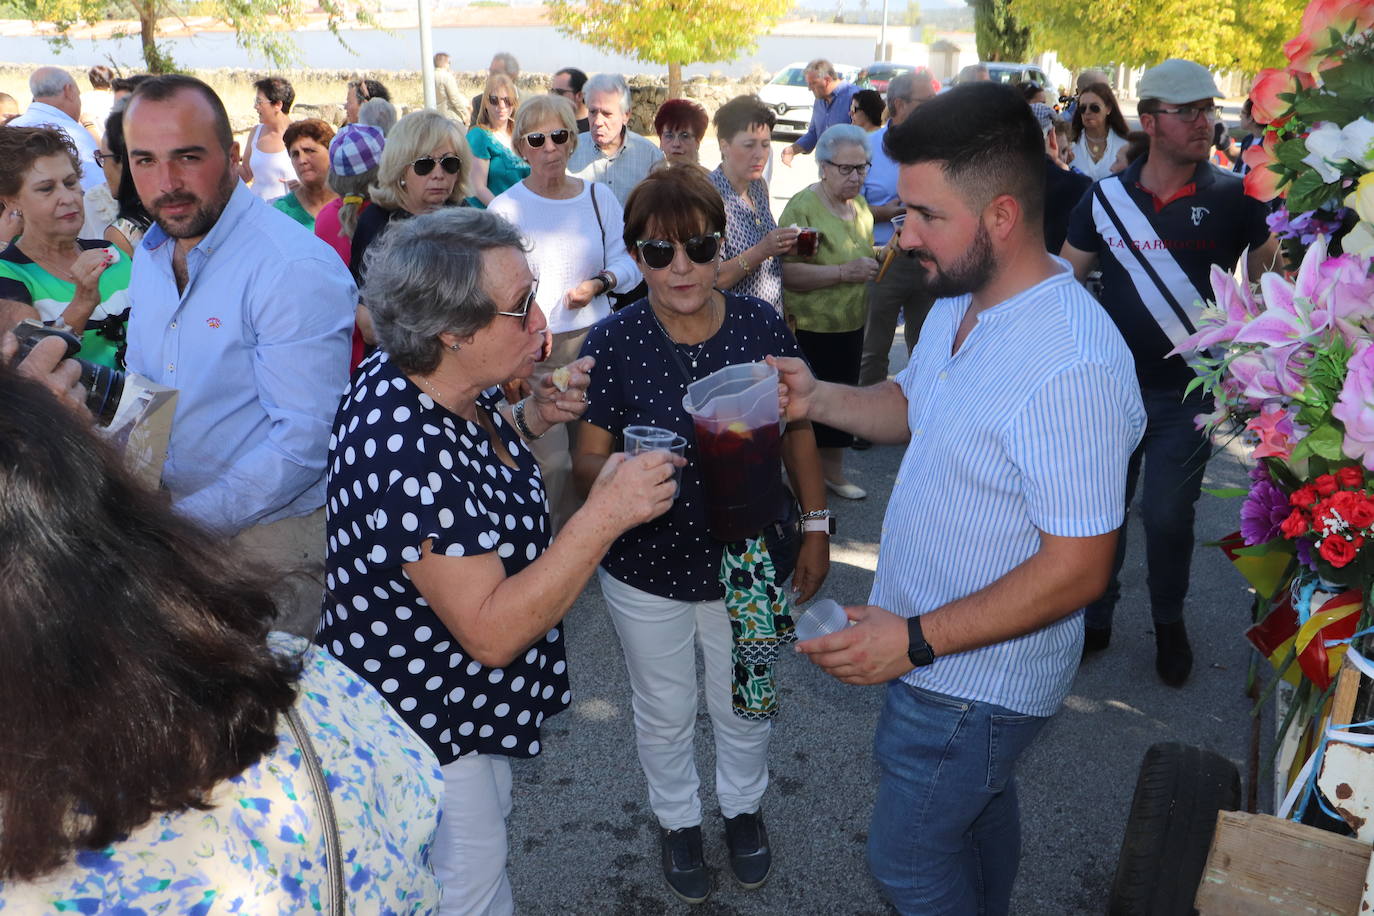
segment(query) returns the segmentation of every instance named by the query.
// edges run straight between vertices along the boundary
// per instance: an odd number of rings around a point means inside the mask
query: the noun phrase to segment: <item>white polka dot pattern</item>
[[[509,576],[519,572],[547,548],[550,539],[543,486],[534,458],[496,411],[502,394],[493,388],[478,399],[518,467],[512,470],[497,457],[484,429],[444,410],[406,379],[380,352],[361,365],[335,419],[327,476],[327,592],[316,642],[374,685],[445,764],[472,751],[526,757],[539,753],[539,724],[567,706],[570,699],[563,641],[557,628],[505,669],[489,669],[467,656],[410,581],[402,564],[418,561],[426,539],[435,553],[457,557],[496,552]],[[530,692],[523,685],[537,678],[551,690]]]

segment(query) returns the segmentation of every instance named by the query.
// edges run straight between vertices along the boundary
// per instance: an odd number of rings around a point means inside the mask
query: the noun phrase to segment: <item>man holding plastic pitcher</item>
[[[1129,456],[1142,435],[1144,416],[1129,351],[1111,321],[1043,242],[1043,140],[1029,109],[1014,88],[979,82],[943,94],[888,131],[886,149],[900,165],[899,190],[907,212],[899,243],[913,252],[934,303],[908,367],[892,381],[861,389],[817,382],[799,359],[775,358],[785,416],[830,423],[877,442],[909,442],[885,518],[875,581],[868,604],[846,608],[851,627],[798,645],[815,664],[846,683],[888,685],[874,743],[881,775],[868,843],[869,866],[900,913],[1006,913],[1019,858],[1019,822],[1014,765],[1066,695],[1082,649],[1082,607],[1103,591],[1110,573]]]

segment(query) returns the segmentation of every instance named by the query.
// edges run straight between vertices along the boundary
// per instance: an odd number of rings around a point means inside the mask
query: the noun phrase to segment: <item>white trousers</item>
[[[724,600],[693,602],[662,598],[625,583],[598,569],[600,585],[622,646],[632,688],[632,705],[639,758],[647,780],[651,807],[662,828],[673,830],[701,824],[702,812],[693,744],[697,709],[697,687],[694,643],[700,642],[704,664],[706,701],[714,732],[716,756],[716,792],[722,814],[728,818],[757,811],[768,782],[767,755],[772,723],[742,719],[733,713],[731,703],[731,631]]]
[[[499,755],[473,754],[443,766],[444,792],[442,815],[431,854],[432,865],[443,890],[438,916],[505,916],[514,912],[511,888],[506,872],[507,852],[506,820],[511,810],[511,770],[509,758]]]

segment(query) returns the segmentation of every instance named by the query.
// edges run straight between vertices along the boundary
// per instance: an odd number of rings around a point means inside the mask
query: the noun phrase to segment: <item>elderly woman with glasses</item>
[[[126,326],[131,303],[127,294],[132,259],[109,241],[78,238],[84,219],[81,163],[76,149],[67,134],[48,128],[0,128],[0,210],[23,218],[23,234],[0,252],[0,332],[21,320],[32,319],[67,328],[82,339],[82,358],[107,366],[122,366]]]
[[[575,361],[591,326],[612,313],[608,293],[633,290],[641,276],[622,240],[623,216],[619,202],[606,186],[567,175],[567,162],[578,141],[574,111],[567,101],[554,95],[540,95],[529,97],[517,112],[515,150],[528,163],[529,175],[494,199],[489,208],[519,228],[529,246],[529,262],[540,280],[552,342],[548,357],[536,367],[535,378],[541,378]],[[555,532],[576,508],[577,498],[571,486],[570,430],[560,426],[533,447],[542,470]]]
[[[492,200],[530,173],[530,167],[514,148],[514,137],[518,132],[515,126],[515,113],[520,101],[514,81],[503,73],[489,75],[482,97],[477,122],[468,131],[467,138],[473,160],[472,191],[471,205],[482,207],[488,206]]]
[[[528,444],[584,412],[591,359],[577,361],[561,387],[548,377],[536,383],[533,395],[510,406],[502,396],[502,382],[530,376],[543,349],[546,326],[519,230],[497,215],[471,209],[444,209],[392,226],[373,252],[364,300],[373,317],[380,350],[360,366],[336,416],[327,477],[327,590],[316,641],[376,687],[439,758],[445,785],[443,814],[431,857],[444,892],[440,913],[509,914],[514,906],[506,873],[506,818],[511,808],[511,760],[539,755],[543,722],[569,705],[569,683],[561,621],[607,549],[622,532],[662,514],[672,503],[674,459],[663,451],[630,459],[615,455],[595,481],[585,504],[551,543],[542,479]]]
[[[464,205],[471,171],[471,157],[461,127],[435,110],[426,109],[406,115],[398,122],[387,138],[378,167],[376,180],[369,190],[372,205],[359,213],[352,238],[350,268],[360,289],[365,281],[367,266],[364,259],[367,250],[392,221],[424,214],[443,207]]]
[[[682,165],[654,171],[631,192],[626,211],[625,246],[635,254],[650,294],[593,327],[582,353],[596,357],[589,408],[579,429],[573,473],[582,489],[591,489],[632,426],[655,426],[685,438],[687,463],[681,474],[680,496],[666,515],[629,530],[603,558],[598,576],[629,670],[637,747],[652,810],[659,823],[661,864],[671,892],[690,903],[706,899],[712,883],[703,858],[702,813],[694,748],[697,702],[695,643],[701,645],[705,674],[704,688],[714,736],[716,787],[733,875],[748,889],[765,882],[773,861],[760,807],[768,781],[767,754],[776,696],[767,659],[745,655],[744,633],[775,646],[791,639],[792,612],[779,570],[757,536],[728,545],[710,536],[701,453],[682,397],[688,384],[729,365],[762,361],[766,356],[797,353],[796,342],[770,303],[719,290],[721,239],[727,217],[719,194],[700,167]],[[795,496],[814,530],[804,533],[792,581],[802,601],[815,594],[829,569],[827,514],[817,453],[809,424],[790,424],[782,438],[782,453]],[[779,473],[772,459],[764,473]]]
[[[821,180],[793,196],[782,212],[781,223],[818,229],[820,235],[814,256],[790,255],[783,264],[784,302],[789,318],[794,321],[798,344],[818,379],[856,386],[860,373],[867,308],[867,284],[878,272],[873,240],[874,220],[868,205],[860,193],[872,159],[867,133],[853,125],[834,125],[821,136],[815,151]],[[842,461],[845,449],[854,441],[849,434],[818,423],[814,429],[828,488],[844,499],[864,499],[866,491],[846,479]]]
[[[695,165],[699,164],[699,148],[708,126],[708,114],[700,104],[688,99],[678,98],[665,101],[655,115],[653,126],[667,164],[691,163]]]

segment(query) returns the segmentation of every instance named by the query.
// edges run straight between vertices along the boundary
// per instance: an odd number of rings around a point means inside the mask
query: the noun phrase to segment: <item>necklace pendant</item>
[[[695,359],[691,359],[691,368],[696,369],[697,367],[697,360]]]

